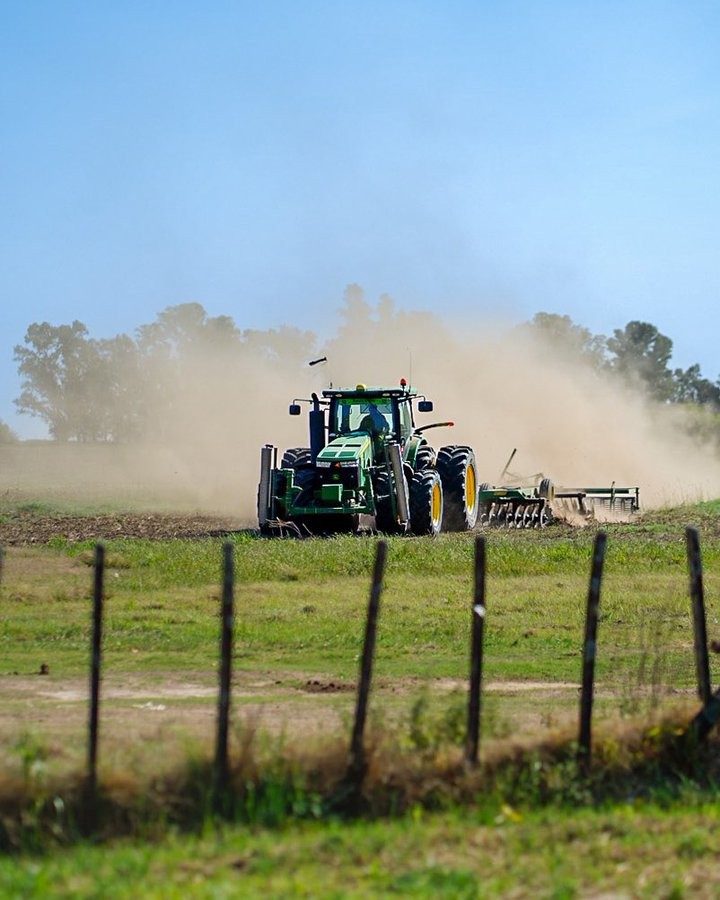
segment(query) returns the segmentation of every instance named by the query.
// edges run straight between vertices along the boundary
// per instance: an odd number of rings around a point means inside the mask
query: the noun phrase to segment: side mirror
[[[292,416],[299,416],[301,413],[301,406],[294,403],[289,406],[289,414]]]
[[[428,400],[422,400],[418,402],[418,411],[423,413],[428,412],[433,412],[433,402]]]

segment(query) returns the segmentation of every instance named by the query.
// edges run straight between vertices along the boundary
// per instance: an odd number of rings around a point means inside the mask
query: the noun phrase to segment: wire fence
[[[219,673],[215,740],[213,805],[218,814],[227,815],[232,813],[233,795],[228,740],[231,725],[233,640],[235,624],[234,595],[234,545],[229,541],[223,544],[222,565],[222,584],[219,621]],[[349,791],[359,791],[367,772],[366,731],[370,701],[388,545],[384,539],[377,543],[356,691],[355,709],[348,751],[346,781]],[[582,648],[577,727],[577,761],[582,771],[589,772],[592,765],[593,729],[593,709],[596,687],[596,664],[599,658],[598,623],[600,617],[604,559],[607,547],[607,534],[601,530],[595,537],[591,562]],[[486,581],[486,543],[483,535],[475,539],[474,568],[474,587],[469,610],[469,678],[467,687],[464,759],[470,768],[478,765],[482,733],[484,644],[487,612]],[[693,642],[697,694],[701,702],[699,712],[687,722],[687,730],[698,740],[704,740],[720,718],[720,689],[713,692],[710,673],[702,562],[698,532],[690,527],[685,530],[692,613]],[[101,542],[95,545],[93,568],[93,591],[87,748],[86,793],[90,815],[98,796],[98,770],[101,729],[101,701],[104,597],[105,589],[105,548]],[[0,586],[2,582],[4,553],[0,546]]]

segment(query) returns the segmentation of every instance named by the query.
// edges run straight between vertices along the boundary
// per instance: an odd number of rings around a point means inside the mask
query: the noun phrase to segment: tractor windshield
[[[342,434],[354,431],[366,431],[372,434],[379,434],[393,431],[393,414],[391,400],[384,398],[364,398],[360,401],[356,398],[338,398],[334,404],[330,424],[330,432],[336,434]]]

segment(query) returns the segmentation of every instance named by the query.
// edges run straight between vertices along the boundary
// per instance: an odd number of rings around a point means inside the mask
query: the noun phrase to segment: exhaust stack
[[[312,393],[313,408],[309,413],[309,427],[310,447],[312,463],[315,464],[318,455],[325,446],[325,414],[320,405],[320,401],[316,393]]]

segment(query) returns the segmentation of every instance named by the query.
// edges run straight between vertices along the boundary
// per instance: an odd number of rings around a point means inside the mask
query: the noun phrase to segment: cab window
[[[341,434],[361,430],[372,430],[378,433],[393,430],[392,411],[392,406],[390,402],[382,398],[369,400],[347,399],[339,398],[334,407],[333,416],[330,429],[332,433]]]
[[[411,406],[409,402],[400,402],[398,408],[400,423],[400,430],[402,439],[409,437],[412,432],[413,427]]]

